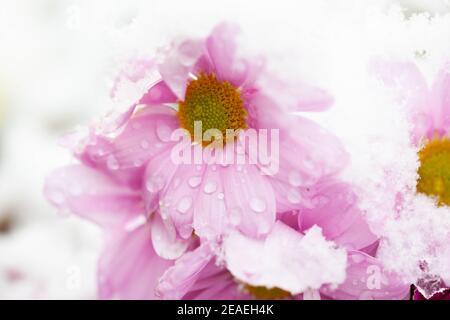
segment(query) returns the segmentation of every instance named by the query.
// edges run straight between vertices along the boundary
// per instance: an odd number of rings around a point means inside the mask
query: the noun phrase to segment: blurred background
[[[368,44],[364,30],[383,39],[387,21],[395,36],[390,41],[394,43],[404,36],[412,41],[414,33],[403,29],[410,19],[422,14],[425,20],[450,13],[450,2],[445,0],[351,1],[185,1],[40,0],[0,0],[0,299],[96,299],[96,262],[102,246],[102,233],[93,225],[65,212],[58,212],[45,201],[42,191],[44,177],[54,168],[72,162],[69,152],[58,146],[58,138],[63,134],[86,125],[111,109],[128,103],[132,95],[125,93],[113,101],[108,98],[113,79],[127,57],[150,54],[178,33],[205,36],[213,25],[223,20],[237,21],[246,35],[244,41],[249,50],[265,52],[272,66],[294,76],[300,70],[305,77],[335,91],[340,91],[336,74],[343,59],[356,49],[367,55],[388,49]],[[419,56],[424,53],[422,49],[414,53]],[[357,78],[348,81],[361,81]],[[420,21],[416,30],[420,30]]]

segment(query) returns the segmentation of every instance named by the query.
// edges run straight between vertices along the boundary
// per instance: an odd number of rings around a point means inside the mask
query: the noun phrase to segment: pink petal
[[[167,107],[159,106],[153,106],[137,112],[128,122],[124,128],[117,136],[112,138],[104,136],[99,136],[94,138],[88,143],[80,157],[84,163],[101,170],[115,177],[119,180],[135,188],[139,188],[142,183],[142,178],[147,161],[149,160],[164,149],[169,147],[174,144],[170,140],[170,136],[173,131],[178,128],[178,122],[175,116],[175,111]]]
[[[185,294],[189,292],[194,284],[198,279],[200,277],[203,270],[213,257],[213,255],[209,245],[203,244],[194,250],[185,254],[175,262],[175,264],[164,273],[157,288],[157,292],[158,296],[164,299],[181,299]]]
[[[185,89],[191,74],[195,74],[196,65],[203,52],[203,41],[196,39],[181,39],[173,42],[167,52],[164,52],[164,61],[160,64],[158,66],[159,71],[164,81],[171,90],[180,100],[184,100]]]
[[[171,220],[166,218],[165,220],[161,218],[160,214],[157,213],[152,216],[150,227],[151,226],[152,243],[155,251],[159,256],[165,259],[172,260],[179,258],[186,250],[191,243],[191,239],[182,239],[177,236],[176,230]]]
[[[414,123],[413,136],[413,141],[418,142],[429,133],[432,125],[429,110],[429,93],[426,81],[422,74],[415,64],[407,62],[389,62],[381,60],[376,60],[371,65],[371,69],[389,89],[393,90],[394,96],[399,102],[405,104],[411,113],[411,117]]]
[[[236,37],[240,30],[238,26],[230,23],[222,23],[216,27],[206,41],[207,60],[211,66],[209,67],[217,76],[221,80],[227,81],[237,87],[251,87],[254,83],[264,66],[264,60],[260,57],[256,57],[250,60],[244,59],[237,55],[237,50]]]
[[[404,299],[408,297],[409,289],[409,285],[404,283],[394,274],[384,270],[379,260],[359,251],[351,251],[348,255],[348,259],[347,276],[345,282],[339,286],[336,290],[324,289],[322,293],[334,299],[360,299],[364,300],[371,299]]]
[[[211,240],[216,239],[225,233],[229,227],[229,221],[223,195],[225,193],[222,182],[222,171],[225,169],[220,166],[215,167],[211,165],[206,168],[197,198],[194,205],[194,214],[193,225],[196,233],[199,237]]]
[[[141,82],[140,87],[142,86],[142,81],[146,82],[143,89],[141,89],[143,96],[135,100],[137,101],[124,111],[115,112],[105,119],[102,132],[106,134],[112,133],[122,127],[131,117],[138,104],[146,104],[153,105],[165,103],[171,103],[176,102],[176,97],[162,80],[160,75],[157,70],[157,66],[152,59],[144,58],[136,58],[130,60],[119,73],[115,80],[111,93],[112,97],[120,100],[120,97],[117,97],[120,86],[125,83],[130,82],[136,87],[138,82]],[[148,87],[147,92],[145,92],[145,87]]]
[[[242,165],[232,165],[226,168],[222,172],[222,180],[224,192],[224,197],[229,218],[232,224],[234,225],[244,234],[251,237],[260,237],[269,233],[275,221],[276,213],[276,206],[274,194],[272,187],[266,176],[262,175],[255,165],[247,164]]]
[[[167,103],[177,103],[177,98],[168,86],[164,81],[160,81],[151,87],[141,99],[138,104],[157,105]]]
[[[430,132],[428,137],[432,138],[432,135],[436,132],[442,135],[446,135],[450,130],[450,64],[444,68],[440,71],[435,81],[431,90],[430,99],[430,106],[429,106],[432,119],[433,119],[433,128],[435,132]]]
[[[202,272],[198,279],[190,289],[190,290],[182,299],[208,300],[233,300],[252,299],[240,286],[226,268],[219,266],[213,261],[211,261]]]
[[[158,210],[162,207],[165,207],[165,199],[162,198],[164,191],[169,185],[178,167],[171,159],[171,148],[163,150],[149,161],[145,170],[143,188],[143,197],[147,211],[152,212]],[[166,212],[164,209],[163,214]]]
[[[366,247],[376,241],[377,237],[371,232],[359,209],[357,207],[357,197],[350,185],[342,182],[330,180],[325,180],[314,187],[310,194],[314,207],[302,210],[299,216],[299,223],[304,231],[316,224],[322,228],[325,237],[345,247],[355,249],[360,249]]]
[[[239,32],[239,28],[235,25],[224,23],[215,28],[206,41],[206,46],[209,56],[212,65],[218,78],[225,80],[225,79],[230,80],[233,78],[233,66],[236,50],[235,36]]]
[[[327,91],[300,81],[292,82],[294,81],[287,82],[280,79],[274,75],[266,72],[260,76],[257,82],[261,87],[265,94],[277,101],[278,105],[282,108],[284,112],[318,112],[326,110],[333,104],[334,100],[332,96]]]
[[[231,234],[224,242],[226,266],[235,277],[244,282],[256,286],[264,286],[270,288],[277,287],[288,291],[295,295],[310,288],[317,289],[327,283],[341,284],[345,278],[346,256],[344,249],[334,249],[334,243],[324,240],[319,227],[311,228],[304,237],[299,233],[280,222],[277,222],[271,232],[265,240],[255,240],[238,233]]]
[[[167,216],[173,223],[179,235],[183,238],[189,238],[193,231],[192,225],[193,221],[195,203],[197,203],[198,195],[201,191],[200,187],[205,169],[205,165],[201,165],[179,164],[175,173],[171,178],[169,183],[166,188],[162,191],[161,196],[164,202],[163,206],[160,209],[164,216]]]
[[[44,192],[51,203],[59,209],[64,211],[68,210],[85,218],[94,221],[102,226],[115,227],[123,227],[123,224],[139,215],[144,213],[144,209],[140,193],[118,183],[111,178],[96,170],[82,165],[73,165],[57,169],[47,177]]]
[[[333,135],[313,122],[300,116],[286,113],[272,100],[266,96],[259,94],[252,98],[252,103],[258,106],[251,115],[255,129],[269,129],[269,145],[279,143],[279,159],[274,159],[272,166],[276,168],[270,175],[276,195],[278,212],[298,209],[304,207],[311,207],[306,191],[321,179],[338,173],[348,163],[348,156],[341,142]],[[278,140],[272,141],[272,130],[278,130]],[[261,169],[266,171],[266,168],[260,165]]]
[[[312,121],[300,116],[284,113],[280,107],[272,100],[260,94],[254,97],[252,102],[259,107],[255,112],[254,116],[255,126],[258,129],[272,129],[279,130],[279,169],[273,177],[281,181],[288,183],[294,188],[311,186],[323,177],[332,175],[340,171],[348,163],[348,155],[339,139]],[[296,155],[294,158],[292,154]]]
[[[108,243],[99,263],[98,278],[99,276],[99,294],[101,299],[155,299],[155,289],[158,283],[159,279],[167,269],[173,265],[172,261],[160,258],[155,252],[152,246],[150,229],[147,224],[138,228],[131,232],[127,232],[111,234]]]
[[[136,58],[128,61],[128,63],[122,68],[117,76],[114,80],[113,87],[111,91],[111,96],[115,97],[118,87],[122,81],[126,81],[137,82],[145,78],[146,74],[154,73],[156,70],[156,65],[152,59],[140,58]]]

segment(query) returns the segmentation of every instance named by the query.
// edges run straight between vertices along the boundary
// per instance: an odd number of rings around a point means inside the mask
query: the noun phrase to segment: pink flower
[[[414,127],[411,133],[413,141],[417,144],[423,143],[436,137],[444,137],[448,135],[450,128],[450,63],[441,69],[431,86],[428,85],[426,80],[415,64],[408,62],[391,62],[377,61],[374,66],[386,86],[396,89],[397,97],[408,109]]]
[[[151,59],[135,61],[134,72],[123,73],[116,83],[115,91],[122,81],[148,81],[143,94],[130,108],[99,125],[91,127],[87,136],[80,140],[73,136],[66,137],[64,143],[72,148],[81,163],[59,169],[51,174],[45,186],[45,195],[60,210],[69,210],[104,227],[108,236],[108,243],[99,265],[100,298],[249,298],[263,294],[299,297],[308,288],[324,290],[329,298],[351,298],[360,295],[365,285],[348,283],[365,277],[368,266],[380,264],[371,255],[377,239],[370,231],[356,205],[350,186],[337,181],[335,177],[347,162],[347,155],[338,140],[313,122],[290,112],[297,111],[322,111],[332,103],[331,98],[321,90],[302,84],[292,87],[269,74],[260,58],[247,59],[240,56],[235,41],[237,28],[224,24],[219,26],[205,39],[179,39],[171,44],[158,63]],[[266,141],[275,143],[280,155],[275,159],[276,171],[261,163],[177,163],[173,161],[173,150],[180,144],[172,139],[174,131],[182,127],[190,140],[180,151],[207,156],[213,150],[225,150],[249,160],[252,150],[247,147],[239,151],[240,138],[225,139],[223,149],[213,149],[209,143],[196,140],[195,123],[198,119],[204,125],[203,129],[237,129],[242,134],[251,130],[278,130],[279,141],[270,135]],[[384,291],[397,286],[390,284],[383,292],[375,291],[373,297],[388,297]],[[245,247],[258,253],[253,261]],[[301,275],[293,266],[298,266],[307,274]]]
[[[411,190],[413,195],[405,193],[397,195],[400,209],[398,217],[392,224],[394,232],[399,232],[401,236],[394,235],[393,242],[405,248],[411,248],[404,253],[412,257],[410,262],[414,271],[412,275],[416,277],[415,284],[419,289],[420,295],[429,298],[442,293],[445,289],[444,283],[450,279],[447,256],[450,251],[448,244],[450,219],[448,215],[450,211],[450,182],[449,178],[450,168],[450,64],[445,65],[439,72],[430,86],[416,65],[409,62],[393,62],[377,61],[374,68],[387,87],[395,90],[395,98],[406,107],[407,115],[412,124],[411,137],[411,145],[418,150],[418,165],[417,172],[411,173],[417,175],[416,189]],[[415,245],[410,245],[419,239],[422,239],[421,248]],[[403,269],[411,269],[410,266],[402,265]]]
[[[290,212],[279,214],[279,221],[264,241],[251,239],[242,235],[233,235],[225,240],[225,255],[228,267],[233,274],[243,282],[257,286],[266,284],[283,289],[304,298],[341,299],[402,299],[408,296],[408,287],[393,273],[384,269],[382,263],[376,258],[378,239],[370,230],[358,206],[356,194],[348,184],[332,179],[325,179],[311,189],[311,199],[315,204],[313,208],[302,210],[298,213]],[[237,248],[247,248],[242,251]]]
[[[278,220],[265,238],[257,239],[244,235],[241,231],[236,231],[225,237],[219,253],[205,243],[193,251],[184,255],[161,278],[157,290],[160,297],[174,299],[192,297],[192,292],[201,293],[212,285],[229,288],[230,297],[239,298],[255,297],[259,298],[324,299],[406,299],[410,287],[393,273],[384,269],[382,264],[376,257],[378,242],[376,237],[370,230],[357,206],[357,199],[349,185],[336,181],[328,180],[317,185],[312,193],[312,198],[318,205],[313,209],[309,209],[302,212],[286,212],[278,215]],[[203,284],[203,290],[197,291],[197,282]],[[210,267],[215,270],[214,277],[209,277]],[[209,279],[206,283],[201,279],[205,277]]]

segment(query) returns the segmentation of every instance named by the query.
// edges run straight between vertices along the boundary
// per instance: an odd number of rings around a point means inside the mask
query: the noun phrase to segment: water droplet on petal
[[[197,188],[201,183],[202,179],[200,176],[194,176],[190,178],[189,177],[188,182],[189,186],[193,188]]]
[[[191,208],[192,204],[192,199],[190,196],[186,196],[182,198],[178,204],[177,209],[179,212],[184,214],[185,213]]]
[[[211,182],[207,182],[204,187],[204,192],[207,194],[211,194],[215,192],[217,188],[217,184],[213,181],[209,181]]]
[[[224,193],[220,192],[222,193],[218,193],[217,197],[219,198],[217,199],[223,200],[224,198]]]
[[[250,207],[253,211],[257,213],[261,213],[265,211],[266,209],[266,204],[264,200],[259,198],[258,198],[255,197],[250,200]]]
[[[365,260],[363,255],[357,254],[353,254],[351,257],[353,262],[358,264],[359,263],[363,262]]]
[[[154,193],[155,193],[161,190],[164,186],[164,179],[160,176],[152,176],[147,180],[146,185],[146,187],[149,192]]]
[[[171,128],[164,123],[158,123],[157,125],[156,132],[158,137],[161,141],[166,142],[170,141],[170,139],[172,132]]]

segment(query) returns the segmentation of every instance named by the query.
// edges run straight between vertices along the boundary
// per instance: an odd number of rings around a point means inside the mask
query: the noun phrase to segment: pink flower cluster
[[[342,179],[340,173],[348,164],[348,155],[338,138],[298,112],[325,111],[333,102],[331,96],[321,89],[303,83],[289,84],[267,71],[263,58],[241,56],[236,40],[238,30],[234,25],[220,24],[204,39],[179,38],[170,43],[159,59],[132,60],[133,71],[118,76],[134,83],[152,75],[145,92],[131,107],[102,126],[92,126],[87,135],[71,146],[78,163],[55,170],[46,180],[45,195],[59,210],[68,210],[101,226],[106,236],[106,244],[98,266],[99,297],[103,299],[334,299],[408,299],[410,285],[384,267],[377,254],[380,239],[371,230],[358,203],[358,194],[353,186]],[[181,128],[190,139],[193,120],[201,120],[208,128],[229,123],[243,135],[248,131],[263,132],[277,130],[277,140],[272,136],[255,140],[257,147],[266,142],[277,142],[276,172],[267,172],[265,164],[250,162],[253,144],[242,148],[242,139],[227,141],[222,148],[243,159],[243,163],[173,162],[175,148],[189,155],[199,154],[205,156],[214,152],[214,145],[195,141],[180,146],[172,134]],[[433,113],[413,131],[416,142],[421,136],[448,129],[450,117],[444,117],[443,105],[434,104]],[[444,100],[446,109],[450,106],[448,93]]]

